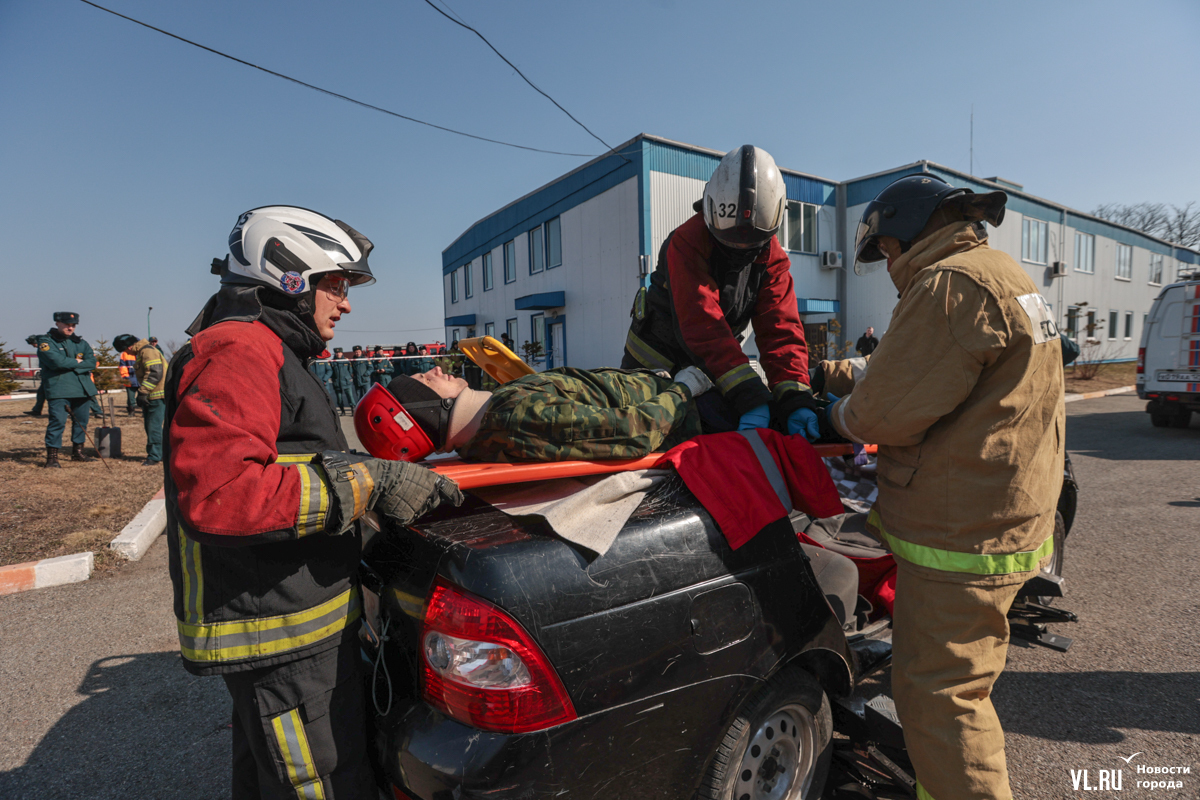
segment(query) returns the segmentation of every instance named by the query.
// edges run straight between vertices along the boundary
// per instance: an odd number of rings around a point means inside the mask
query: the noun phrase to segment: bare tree
[[[1200,245],[1200,210],[1193,201],[1181,206],[1144,202],[1134,204],[1109,203],[1098,205],[1091,213],[1095,216],[1129,227],[1137,229],[1153,236],[1190,247]]]

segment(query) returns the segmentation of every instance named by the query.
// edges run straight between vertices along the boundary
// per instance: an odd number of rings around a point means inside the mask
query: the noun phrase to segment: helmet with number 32
[[[702,212],[709,231],[722,246],[735,250],[758,250],[768,243],[781,226],[786,202],[786,190],[782,176],[772,156],[762,149],[752,145],[745,145],[726,154],[705,186],[702,202]]]

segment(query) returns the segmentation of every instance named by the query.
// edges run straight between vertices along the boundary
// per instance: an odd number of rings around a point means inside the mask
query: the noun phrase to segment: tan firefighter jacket
[[[904,561],[943,572],[1001,576],[1034,569],[1051,553],[1056,503],[1062,483],[1065,412],[1060,342],[1051,314],[1030,277],[1007,255],[988,247],[981,227],[965,222],[950,225],[923,239],[893,263],[890,275],[901,294],[884,337],[853,392],[829,408],[831,422],[843,435],[858,442],[878,444],[879,501],[871,517],[888,545]]]

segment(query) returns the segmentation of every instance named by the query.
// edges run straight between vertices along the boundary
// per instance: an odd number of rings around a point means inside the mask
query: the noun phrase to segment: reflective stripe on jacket
[[[829,408],[830,420],[840,433],[856,441],[878,444],[879,498],[873,522],[898,557],[940,572],[997,575],[1028,571],[1051,552],[1056,503],[1062,480],[1065,418],[1061,353],[1057,330],[1031,278],[1006,254],[989,248],[973,224],[961,223],[944,228],[920,241],[891,265],[891,276],[901,294],[886,334],[851,393]]]
[[[333,498],[322,469],[308,463],[318,451],[348,449],[327,393],[307,368],[294,340],[307,344],[303,331],[286,329],[287,313],[264,308],[257,321],[220,320],[201,330],[181,350],[167,376],[166,484],[170,562],[180,643],[185,665],[194,674],[218,674],[288,661],[338,645],[356,631],[361,602],[355,576],[360,555],[358,530],[331,536],[325,529]]]

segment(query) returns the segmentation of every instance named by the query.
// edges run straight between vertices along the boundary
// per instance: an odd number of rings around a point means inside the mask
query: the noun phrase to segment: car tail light
[[[458,721],[484,730],[507,733],[521,733],[545,729],[577,718],[572,702],[551,664],[531,637],[517,622],[496,606],[438,579],[429,598],[421,634],[422,658],[422,694],[425,701]]]
[[[1180,397],[1175,395],[1168,395],[1164,398],[1168,401],[1177,402],[1180,400]]]
[[[1145,347],[1139,348],[1138,352],[1136,370],[1136,374],[1143,374],[1145,365]]]
[[[1155,393],[1148,393],[1147,392],[1146,397],[1150,399],[1157,399],[1159,398],[1159,394]]]

